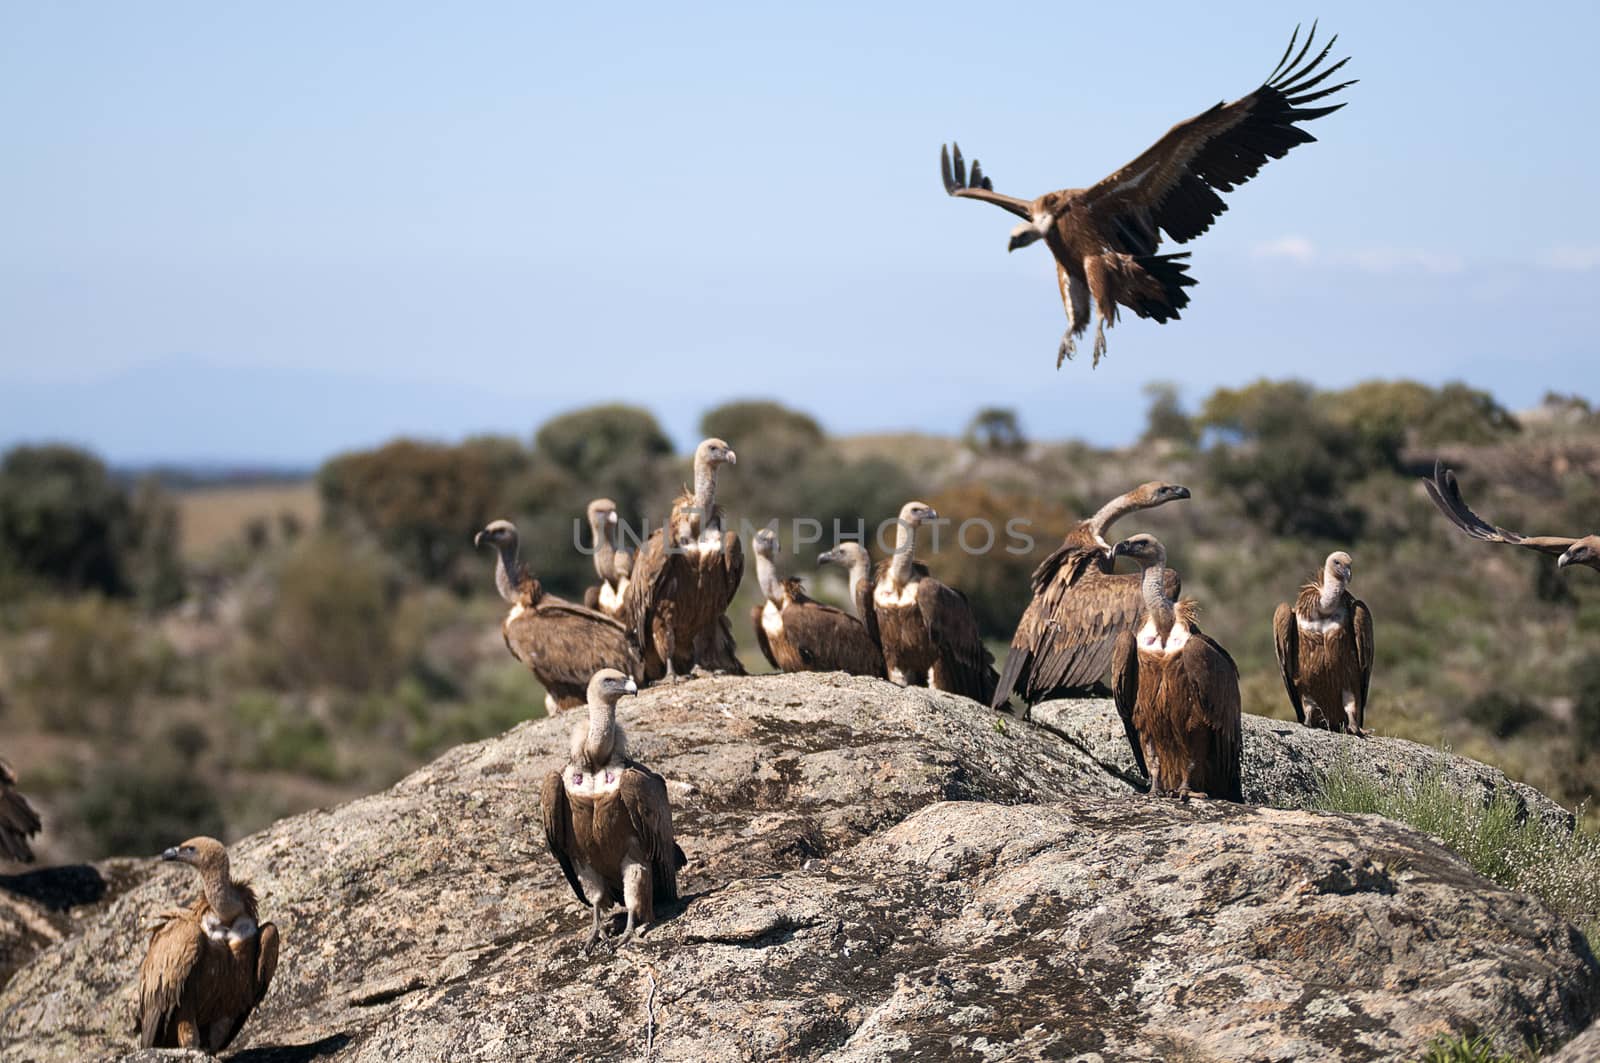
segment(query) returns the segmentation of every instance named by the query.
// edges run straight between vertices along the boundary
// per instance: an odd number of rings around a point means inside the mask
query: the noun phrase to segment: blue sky
[[[1592,46],[1600,33],[1597,5],[1363,4],[1316,12],[1352,58],[1348,108],[1312,126],[1317,137],[1228,197],[1232,209],[1190,248],[1199,285],[1183,321],[1162,327],[1127,317],[1110,335],[1109,361],[1052,368],[1064,319],[1043,245],[1007,255],[1008,214],[942,194],[937,147],[955,137],[1005,191],[1024,196],[1090,183],[1135,156],[1173,122],[1254,87],[1277,59],[1298,15],[1277,4],[1037,4],[986,12],[973,5],[669,5],[230,4],[6,4],[0,21],[0,444],[47,437],[87,443],[120,463],[184,458],[302,463],[401,433],[450,439],[481,430],[526,434],[551,412],[617,398],[650,406],[683,444],[703,408],[727,397],[775,396],[813,412],[832,430],[958,430],[977,405],[1015,405],[1034,436],[1124,441],[1138,429],[1146,381],[1174,379],[1195,399],[1216,386],[1291,374],[1334,386],[1377,375],[1464,380],[1525,406],[1553,386],[1599,398],[1600,246]]]

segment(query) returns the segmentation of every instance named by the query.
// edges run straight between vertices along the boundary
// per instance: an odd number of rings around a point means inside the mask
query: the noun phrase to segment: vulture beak
[[[1577,546],[1569,549],[1559,556],[1557,563],[1558,569],[1563,569],[1578,560],[1576,556]]]
[[[484,536],[484,531],[479,531],[474,535],[473,542],[474,547],[477,548],[481,546]]]
[[[624,684],[624,690],[630,694],[638,694],[638,688],[637,684],[633,678],[629,677]]]
[[[614,511],[610,511],[607,516],[607,524],[615,525],[618,521],[618,514]]]
[[[1049,215],[1045,215],[1037,219],[1019,226],[1013,230],[1008,246],[1008,252],[1030,245],[1043,237],[1055,219]]]
[[[1173,485],[1169,490],[1171,498],[1179,500],[1191,498],[1191,493],[1189,489],[1180,485]]]
[[[836,558],[834,551],[826,551],[818,555],[817,560],[817,564],[819,567],[824,564],[834,562]]]
[[[177,847],[169,847],[162,852],[160,858],[165,861],[178,861],[179,855]]]
[[[730,465],[737,465],[737,457],[735,452],[731,449],[727,451],[726,463]]]

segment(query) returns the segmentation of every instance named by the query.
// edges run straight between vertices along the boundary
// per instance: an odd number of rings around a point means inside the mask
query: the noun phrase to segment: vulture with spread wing
[[[1423,482],[1431,499],[1444,515],[1467,535],[1484,542],[1514,545],[1557,557],[1558,569],[1577,563],[1600,571],[1600,533],[1581,537],[1547,536],[1525,536],[1492,525],[1472,511],[1464,502],[1454,473],[1437,461],[1433,478]]]
[[[1160,323],[1177,319],[1195,281],[1186,273],[1188,253],[1157,255],[1162,233],[1182,244],[1204,233],[1228,206],[1220,196],[1252,178],[1269,159],[1280,158],[1296,145],[1316,140],[1299,125],[1338,110],[1343,104],[1308,107],[1355,82],[1321,86],[1347,59],[1323,66],[1336,37],[1306,63],[1316,33],[1315,25],[1297,54],[1298,28],[1278,65],[1258,89],[1231,103],[1221,103],[1173,128],[1136,160],[1089,188],[1051,192],[1031,201],[996,193],[975,159],[969,172],[958,148],[940,151],[944,186],[950,195],[990,202],[1025,220],[1011,233],[1010,250],[1044,239],[1056,260],[1058,284],[1069,324],[1059,347],[1057,365],[1074,353],[1076,341],[1088,328],[1091,297],[1099,317],[1093,357],[1096,365],[1105,352],[1104,327],[1116,324],[1119,306]]]

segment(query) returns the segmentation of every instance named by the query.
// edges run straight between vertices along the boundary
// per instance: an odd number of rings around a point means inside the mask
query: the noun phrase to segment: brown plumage
[[[1285,687],[1298,719],[1306,726],[1365,735],[1364,720],[1374,658],[1374,637],[1371,614],[1364,602],[1351,595],[1347,588],[1353,565],[1347,552],[1330,553],[1319,578],[1303,586],[1294,604],[1280,603],[1274,614],[1274,643]]]
[[[40,818],[23,794],[16,790],[17,778],[9,764],[0,759],[0,855],[14,862],[29,863],[35,858],[29,840],[40,831],[42,826]]]
[[[900,510],[894,556],[879,565],[871,596],[888,678],[901,686],[927,686],[965,696],[987,705],[993,697],[997,677],[969,603],[960,592],[937,581],[914,558],[916,530],[924,522],[937,518],[937,512],[922,502],[909,502]]]
[[[941,148],[942,177],[948,194],[992,203],[1026,220],[1011,233],[1010,250],[1044,239],[1057,263],[1058,287],[1070,323],[1058,350],[1057,365],[1074,353],[1076,340],[1087,329],[1091,297],[1099,315],[1093,362],[1097,365],[1105,350],[1104,328],[1116,323],[1119,305],[1159,323],[1177,319],[1188,298],[1187,254],[1156,255],[1162,233],[1182,244],[1205,232],[1227,207],[1220,195],[1251,179],[1269,159],[1282,157],[1294,146],[1316,140],[1298,125],[1330,113],[1343,106],[1306,107],[1354,82],[1317,87],[1348,60],[1320,67],[1337,37],[1306,63],[1315,33],[1315,24],[1298,54],[1293,54],[1299,30],[1265,84],[1232,103],[1220,104],[1175,126],[1137,159],[1091,187],[1047,193],[1032,202],[996,193],[975,159],[969,176],[958,146],[952,156]]]
[[[1136,761],[1151,780],[1151,794],[1186,799],[1193,795],[1241,802],[1241,706],[1237,668],[1228,653],[1195,624],[1198,608],[1192,599],[1175,602],[1165,593],[1165,549],[1152,535],[1136,535],[1115,545],[1114,554],[1133,558],[1143,570],[1142,592],[1145,605],[1137,627],[1124,629],[1117,641],[1113,661],[1113,695]]]
[[[273,923],[258,924],[257,899],[248,884],[231,880],[226,850],[217,840],[200,836],[163,852],[162,859],[190,864],[202,875],[203,895],[187,908],[163,912],[140,969],[136,1031],[141,1047],[194,1047],[215,1054],[228,1046],[267,991],[276,968],[279,949],[279,935]]]
[[[743,550],[737,533],[724,527],[724,515],[714,499],[719,467],[738,463],[734,452],[721,439],[707,439],[697,447],[694,464],[694,489],[676,499],[666,526],[655,530],[641,547],[622,605],[622,619],[643,651],[646,678],[686,676],[697,663],[710,670],[743,673],[735,653],[730,626],[723,617],[743,575]]]
[[[871,559],[868,550],[862,543],[852,540],[844,540],[837,543],[834,549],[818,555],[818,564],[836,564],[846,569],[850,599],[855,618],[861,622],[871,641],[881,654],[881,640],[872,599],[873,588]],[[927,576],[926,566],[916,565],[920,575]]]
[[[1078,523],[1032,574],[1033,597],[1019,621],[991,705],[1002,709],[1014,692],[1029,706],[1051,698],[1104,694],[1103,681],[1111,665],[1112,651],[1119,633],[1133,625],[1142,608],[1140,574],[1114,574],[1112,546],[1105,537],[1111,525],[1128,513],[1191,497],[1187,487],[1151,481],[1108,502],[1091,517]],[[1177,573],[1168,568],[1168,597],[1177,599],[1181,586]]]
[[[602,916],[614,904],[623,904],[627,914],[626,927],[616,943],[620,946],[636,931],[642,934],[655,920],[654,904],[677,900],[677,872],[687,860],[674,840],[668,794],[663,777],[627,757],[625,735],[615,719],[617,700],[638,690],[634,680],[613,669],[596,673],[588,689],[588,722],[574,727],[568,765],[547,775],[541,793],[541,811],[547,843],[579,901],[592,909],[594,925],[584,948],[592,948],[600,936]]]
[[[840,671],[856,675],[883,677],[885,673],[882,654],[862,623],[844,611],[809,598],[798,579],[779,579],[774,558],[779,546],[776,533],[770,528],[757,532],[752,545],[757,561],[757,576],[763,595],[763,603],[751,609],[751,623],[759,645],[772,666],[783,672]]]
[[[546,706],[551,713],[583,704],[589,679],[602,668],[615,668],[633,676],[640,673],[639,656],[621,623],[605,615],[547,594],[518,558],[519,536],[511,522],[497,519],[477,534],[473,545],[491,544],[497,551],[496,584],[501,595],[511,606],[501,626],[507,649],[527,666],[546,690]]]
[[[1600,570],[1600,535],[1593,534],[1582,537],[1549,536],[1525,536],[1492,525],[1468,508],[1461,496],[1455,474],[1440,462],[1436,462],[1433,478],[1423,482],[1431,499],[1444,515],[1462,531],[1480,541],[1518,546],[1556,557],[1558,569],[1577,564]]]
[[[633,554],[615,542],[618,523],[616,504],[608,498],[592,500],[587,507],[587,518],[592,535],[594,569],[601,582],[586,589],[584,597],[584,606],[616,619],[621,619],[622,603],[631,574]]]

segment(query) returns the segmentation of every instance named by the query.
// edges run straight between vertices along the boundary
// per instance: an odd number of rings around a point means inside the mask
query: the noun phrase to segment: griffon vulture
[[[502,624],[503,639],[511,654],[525,664],[546,689],[546,708],[552,713],[582,704],[590,677],[603,668],[615,668],[635,676],[640,672],[639,656],[620,621],[547,594],[518,558],[519,539],[516,527],[509,521],[495,520],[474,536],[474,545],[490,544],[497,550],[496,585],[501,595],[511,606]]]
[[[1105,352],[1105,328],[1116,323],[1119,305],[1159,323],[1177,319],[1195,281],[1186,273],[1188,253],[1157,255],[1162,233],[1182,244],[1205,232],[1227,207],[1220,195],[1251,179],[1269,159],[1282,157],[1294,146],[1316,140],[1298,125],[1339,110],[1342,105],[1307,107],[1354,82],[1317,87],[1348,60],[1321,67],[1336,37],[1307,63],[1316,25],[1293,60],[1298,28],[1278,65],[1259,88],[1232,103],[1221,103],[1174,127],[1138,158],[1092,187],[1051,192],[1031,201],[998,194],[975,159],[969,175],[958,147],[952,153],[941,148],[942,177],[947,194],[989,202],[1025,220],[1010,234],[1010,251],[1043,239],[1056,261],[1059,289],[1069,324],[1058,350],[1057,366],[1074,353],[1077,339],[1088,327],[1091,298],[1099,316],[1093,357],[1096,365]]]
[[[1241,703],[1237,668],[1228,653],[1194,624],[1199,607],[1191,598],[1176,602],[1167,593],[1165,548],[1152,536],[1140,534],[1116,544],[1113,554],[1132,558],[1143,570],[1142,590],[1143,608],[1137,628],[1126,628],[1119,634],[1113,657],[1113,695],[1138,766],[1150,777],[1152,795],[1184,798],[1195,796],[1241,801]]]
[[[1112,524],[1128,513],[1191,497],[1187,487],[1151,481],[1112,500],[1067,533],[1060,546],[1042,561],[1032,575],[1033,597],[1018,624],[992,703],[997,710],[1005,706],[1014,691],[1029,706],[1054,697],[1104,695],[1102,682],[1109,668],[1116,637],[1136,621],[1142,607],[1140,574],[1114,574],[1112,547],[1106,536]],[[1167,597],[1176,600],[1181,590],[1177,572],[1167,568]]]
[[[584,606],[614,618],[619,618],[622,610],[622,602],[631,574],[633,553],[614,541],[618,523],[616,504],[610,499],[603,498],[591,501],[587,508],[587,518],[592,535],[594,567],[600,583],[585,590]]]
[[[1437,461],[1433,478],[1423,481],[1430,497],[1443,514],[1462,531],[1479,541],[1515,545],[1557,557],[1558,569],[1577,564],[1600,570],[1600,533],[1579,538],[1558,536],[1523,536],[1490,524],[1467,507],[1461,496],[1455,474]]]
[[[1353,565],[1349,554],[1336,551],[1327,557],[1320,578],[1303,586],[1294,604],[1280,603],[1274,614],[1275,647],[1284,684],[1299,721],[1307,726],[1364,735],[1364,717],[1374,660],[1374,636],[1371,614],[1366,605],[1347,590]]]
[[[638,692],[634,679],[611,669],[598,672],[587,687],[588,721],[573,728],[568,765],[546,775],[540,799],[546,841],[579,901],[593,910],[593,926],[584,948],[591,949],[600,937],[602,914],[615,904],[622,903],[628,916],[618,946],[636,931],[642,934],[654,920],[654,904],[677,900],[677,872],[687,860],[674,840],[668,791],[662,777],[627,757],[625,735],[616,721],[616,703],[622,696]]]
[[[714,671],[743,672],[734,653],[731,628],[724,615],[743,574],[743,551],[737,532],[724,528],[724,514],[714,498],[720,466],[737,464],[736,454],[722,439],[703,440],[694,454],[694,490],[676,499],[666,526],[655,530],[641,547],[623,602],[622,619],[643,649],[646,677],[685,677],[696,664]]]
[[[0,759],[0,855],[14,862],[29,863],[35,858],[29,840],[40,831],[42,826],[40,818],[23,794],[16,790],[17,777],[8,763]]]
[[[765,527],[753,539],[758,581],[763,594],[763,603],[751,609],[752,626],[761,650],[773,667],[784,672],[819,671],[840,671],[855,675],[884,677],[882,652],[859,620],[842,610],[817,601],[806,595],[799,579],[779,579],[774,558],[779,548],[776,531]]]
[[[895,549],[891,558],[879,565],[871,597],[889,680],[903,686],[928,686],[968,697],[987,705],[992,699],[997,678],[992,656],[984,645],[969,603],[960,592],[939,582],[914,557],[916,533],[921,524],[938,517],[929,505],[915,501],[904,504],[897,520]]]
[[[161,859],[189,864],[201,874],[203,895],[187,908],[165,911],[152,935],[140,972],[136,1029],[141,1047],[178,1047],[199,1049],[214,1054],[228,1046],[268,989],[277,964],[280,937],[273,923],[258,924],[257,899],[248,885],[230,878],[227,853],[220,841],[200,836],[164,851]]]

